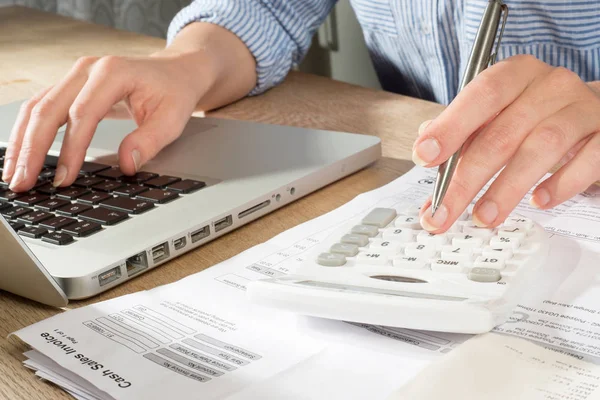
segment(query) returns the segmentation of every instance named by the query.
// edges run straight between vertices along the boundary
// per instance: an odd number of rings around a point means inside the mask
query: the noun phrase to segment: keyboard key
[[[105,181],[104,179],[90,176],[91,177],[83,177],[76,180],[73,184],[73,186],[83,187],[86,188],[90,188],[95,185],[99,184]]]
[[[5,190],[0,192],[0,201],[3,202],[10,202],[20,197],[22,197],[27,194],[25,193],[17,193],[10,190]]]
[[[110,166],[108,165],[98,163],[90,162],[84,162],[80,169],[79,174],[82,175],[87,176],[99,173],[99,172],[104,171],[110,168]]]
[[[56,168],[58,161],[58,157],[56,156],[48,155],[45,157],[44,164],[45,166],[49,167]]]
[[[343,236],[342,235],[341,242],[343,243],[354,244],[360,247],[362,247],[366,246],[369,242],[368,236],[360,234],[347,234]]]
[[[171,191],[156,189],[152,189],[142,193],[137,196],[137,198],[142,199],[161,204],[171,201],[179,197],[177,193]]]
[[[49,196],[42,194],[29,194],[15,199],[15,204],[23,205],[28,206],[32,206],[41,202],[49,199]]]
[[[364,225],[357,225],[352,228],[351,233],[354,234],[359,234],[364,235],[368,237],[373,237],[377,235],[379,231],[377,227],[376,226]]]
[[[23,224],[24,227],[18,230],[19,235],[30,238],[37,239],[41,238],[44,235],[48,233],[47,229],[37,226],[29,226],[25,227]]]
[[[491,268],[481,268],[477,267],[471,269],[468,274],[468,279],[477,282],[498,282],[501,278],[500,272],[498,270]]]
[[[25,207],[19,206],[15,206],[17,207],[12,207],[7,209],[1,210],[0,209],[0,214],[4,216],[7,219],[17,219],[17,218],[33,211],[32,209]]]
[[[24,228],[25,226],[25,224],[21,222],[17,221],[9,221],[9,224],[11,228],[15,231],[18,231]]]
[[[12,205],[8,203],[0,203],[0,210],[11,208],[12,208]]]
[[[343,255],[348,257],[352,257],[357,255],[359,251],[359,247],[358,246],[354,244],[342,243],[336,243],[330,248],[330,252],[332,253],[343,254]]]
[[[3,157],[5,155],[6,149],[5,147],[0,147],[0,157]]]
[[[168,185],[165,189],[171,190],[185,194],[187,194],[203,188],[207,185],[205,182],[187,179]]]
[[[421,224],[420,224],[418,216],[399,216],[395,221],[394,223],[395,227],[400,228],[407,228],[415,230],[422,230]]]
[[[74,236],[79,237],[85,237],[90,235],[101,230],[102,226],[96,223],[87,221],[82,221],[75,224],[69,225],[62,229],[64,233],[65,232]]]
[[[141,199],[132,199],[124,197],[116,197],[103,201],[100,206],[132,214],[139,214],[148,210],[154,207],[153,203],[149,201]]]
[[[100,202],[113,197],[113,196],[103,192],[92,192],[78,198],[77,201],[83,203],[95,205],[99,204]]]
[[[110,181],[110,180],[93,186],[92,189],[94,190],[106,192],[111,192],[124,186],[121,182],[115,181]]]
[[[42,180],[48,180],[54,178],[55,174],[55,169],[49,168],[45,168],[39,173],[38,178]]]
[[[119,168],[109,168],[111,169],[106,169],[102,171],[95,174],[96,176],[112,180],[118,180],[126,176],[121,172]]]
[[[69,204],[56,210],[57,214],[65,215],[70,216],[76,216],[92,208],[92,206],[84,204],[75,203],[73,204]]]
[[[495,269],[499,271],[505,268],[505,261],[498,257],[496,258],[480,256],[475,260],[474,267],[479,268],[485,268],[489,269],[491,268]]]
[[[181,181],[181,179],[176,177],[164,175],[162,175],[147,181],[143,183],[145,185],[156,188],[164,188],[167,186],[175,183]]]
[[[407,228],[386,228],[382,233],[382,238],[386,240],[405,242],[412,242],[415,236],[415,232],[411,229]]]
[[[52,198],[54,199],[49,199],[44,201],[37,204],[36,203],[36,208],[37,208],[44,211],[53,211],[57,209],[66,205],[70,205],[71,203],[70,201],[58,198]]]
[[[344,255],[340,254],[332,253],[322,253],[317,257],[317,262],[319,265],[331,267],[340,266],[344,265],[346,263],[346,259]]]
[[[124,220],[129,218],[128,214],[122,212],[101,207],[99,207],[87,211],[79,215],[79,219],[83,219],[88,221],[100,223],[102,225],[113,225]]]
[[[18,220],[28,225],[36,225],[43,221],[54,217],[53,214],[42,211],[34,211],[20,216],[19,215]]]
[[[428,262],[426,258],[417,257],[411,256],[402,256],[400,257],[395,257],[393,260],[393,265],[396,267],[410,269],[428,269]]]
[[[158,177],[158,174],[147,172],[141,171],[132,176],[125,176],[121,178],[122,181],[128,183],[136,184],[140,184],[154,178]]]
[[[36,192],[39,192],[48,195],[53,195],[57,193],[59,189],[59,188],[54,187],[52,184],[49,183],[40,187],[36,188]]]
[[[150,189],[148,188],[140,185],[134,184],[130,184],[132,185],[127,185],[115,190],[114,193],[115,194],[120,196],[133,197],[139,194],[148,190]]]
[[[68,188],[60,189],[55,196],[69,200],[76,200],[77,198],[82,196],[90,192],[90,190],[86,188],[72,187],[66,187]]]
[[[52,231],[59,230],[67,226],[78,222],[77,220],[66,217],[61,216],[48,219],[40,223],[40,226],[44,227]]]
[[[362,252],[358,254],[357,258],[357,262],[370,265],[387,265],[389,261],[389,257],[385,253],[374,251],[369,251],[367,252]]]
[[[70,243],[74,241],[73,237],[70,235],[63,232],[51,232],[41,237],[42,241],[57,245],[65,245]]]
[[[362,220],[362,225],[371,225],[375,226],[379,228],[383,228],[390,224],[396,217],[397,213],[395,209],[381,208],[375,208],[366,215]]]

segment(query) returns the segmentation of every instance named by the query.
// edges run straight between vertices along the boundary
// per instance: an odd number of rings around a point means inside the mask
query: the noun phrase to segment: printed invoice
[[[303,318],[249,306],[245,300],[244,291],[248,280],[294,272],[306,250],[321,240],[339,224],[376,206],[399,208],[408,202],[420,203],[429,195],[434,178],[430,171],[416,168],[401,178],[379,189],[362,195],[336,210],[281,234],[267,242],[203,272],[170,285],[68,312],[17,332],[19,337],[70,373],[85,379],[106,395],[87,398],[161,398],[175,394],[194,393],[190,398],[256,398],[249,394],[262,389],[262,398],[282,396],[277,381],[283,376],[288,384],[285,390],[298,398],[311,398],[334,386],[339,399],[384,398],[433,359],[451,350],[469,337],[464,335],[449,335]],[[594,348],[600,347],[600,309],[597,305],[600,294],[595,267],[600,256],[600,191],[593,189],[551,212],[535,211],[524,201],[518,211],[538,221],[552,233],[552,251],[545,272],[510,322],[497,330],[541,341],[579,355],[594,355]],[[358,360],[372,357],[380,361],[365,374],[364,363],[348,361],[355,353]],[[574,328],[573,319],[586,315],[587,338]],[[309,375],[323,380],[318,386],[308,385],[303,378]],[[554,304],[571,305],[560,313],[553,311]],[[61,375],[55,382],[74,382]],[[344,376],[363,376],[362,381],[349,379]]]

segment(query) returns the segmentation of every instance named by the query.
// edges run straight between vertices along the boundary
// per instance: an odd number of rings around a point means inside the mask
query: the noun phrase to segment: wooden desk
[[[209,267],[264,241],[285,230],[336,208],[363,192],[374,189],[395,179],[413,166],[410,157],[413,140],[421,122],[438,114],[443,109],[440,105],[338,82],[306,74],[292,73],[283,85],[259,97],[246,99],[210,114],[216,117],[370,134],[382,137],[384,157],[374,165],[262,218],[138,278],[91,300],[71,303],[73,308],[170,283]],[[63,77],[78,57],[86,55],[145,55],[164,47],[164,41],[65,18],[20,7],[0,8],[0,104],[24,99]],[[0,399],[66,399],[71,398],[55,387],[41,382],[20,364],[26,347],[15,339],[6,339],[7,334],[61,312],[5,293],[0,293]]]

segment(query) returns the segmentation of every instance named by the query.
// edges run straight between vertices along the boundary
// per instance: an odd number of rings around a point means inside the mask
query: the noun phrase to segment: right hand
[[[102,119],[113,111],[116,104],[122,102],[139,127],[123,139],[118,152],[120,170],[127,175],[132,175],[166,146],[180,136],[188,120],[197,106],[208,109],[220,106],[246,95],[253,85],[252,78],[231,86],[232,77],[226,84],[220,75],[241,65],[230,65],[234,59],[230,56],[220,57],[219,52],[211,52],[209,40],[216,37],[216,47],[233,50],[227,41],[234,40],[248,52],[242,42],[222,28],[190,25],[191,29],[182,31],[186,49],[182,54],[169,49],[148,57],[86,57],[79,59],[63,80],[33,97],[23,105],[11,134],[6,152],[2,179],[10,184],[10,189],[17,192],[30,189],[36,182],[45,157],[61,125],[67,124],[54,180],[54,186],[69,186],[76,179],[97,126]],[[200,51],[188,52],[191,42],[201,42],[205,41]],[[246,75],[253,76],[254,66],[249,64]],[[205,38],[207,30],[212,30],[210,38]],[[250,53],[241,55],[246,61]]]

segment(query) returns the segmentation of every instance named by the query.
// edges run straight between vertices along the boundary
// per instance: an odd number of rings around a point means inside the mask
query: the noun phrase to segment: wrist
[[[587,83],[590,88],[599,96],[600,96],[600,81],[593,81]]]

